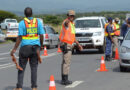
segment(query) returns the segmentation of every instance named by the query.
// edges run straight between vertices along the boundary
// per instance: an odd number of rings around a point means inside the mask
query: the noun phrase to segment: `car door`
[[[58,37],[54,29],[51,27],[53,34],[53,41],[54,45],[58,45]]]
[[[47,32],[49,37],[50,45],[50,46],[54,45],[54,33],[50,26],[45,27],[47,28]]]

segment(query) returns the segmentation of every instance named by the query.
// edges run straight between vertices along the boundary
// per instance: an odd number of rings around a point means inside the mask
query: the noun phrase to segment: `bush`
[[[14,14],[13,13],[1,10],[0,11],[0,21],[1,23],[4,19],[9,18],[16,18],[18,17]]]

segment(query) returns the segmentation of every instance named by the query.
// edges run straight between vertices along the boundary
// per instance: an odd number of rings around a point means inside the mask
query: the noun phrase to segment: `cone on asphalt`
[[[105,72],[109,70],[106,69],[104,57],[102,55],[101,60],[100,69],[96,70],[99,72]]]
[[[45,45],[44,47],[44,54],[43,52],[42,56],[48,56],[47,51],[47,49]]]
[[[49,90],[56,90],[56,84],[55,86],[54,76],[52,75],[51,74],[50,79]]]
[[[116,48],[115,57],[114,59],[117,60],[119,60],[119,55],[118,48]]]
[[[58,51],[56,52],[61,53],[63,51],[60,49],[60,45],[58,45]]]

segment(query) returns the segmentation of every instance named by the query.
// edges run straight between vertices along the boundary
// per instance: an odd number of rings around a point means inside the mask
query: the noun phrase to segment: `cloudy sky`
[[[33,10],[35,14],[38,13],[50,13],[54,14],[57,13],[61,13],[65,12],[70,9],[73,9],[77,11],[78,12],[84,12],[101,11],[130,11],[130,5],[129,7],[130,1],[130,0],[0,0],[0,10],[5,10],[19,13],[23,13],[24,8],[28,6],[33,8]]]

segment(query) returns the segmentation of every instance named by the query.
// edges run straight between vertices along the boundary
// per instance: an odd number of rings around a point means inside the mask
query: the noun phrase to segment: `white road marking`
[[[0,65],[0,69],[1,69],[12,67],[16,65],[12,63],[6,63],[8,64],[4,64]],[[49,56],[41,56],[41,58],[46,58],[50,57],[61,54],[59,53],[56,52],[52,53],[47,55]],[[5,58],[0,58],[0,61],[3,61],[1,60],[12,58],[10,57],[3,57]],[[20,58],[19,57],[15,55],[16,58]]]
[[[12,49],[10,49],[9,52],[1,53],[0,52],[0,56],[3,55],[10,54],[10,53]],[[18,52],[17,50],[16,52]]]
[[[0,62],[1,61],[5,59],[9,59],[11,57],[3,57],[5,58],[0,58]]]
[[[4,64],[0,65],[0,67],[3,66],[10,65],[12,63],[6,63],[8,64]]]
[[[6,65],[2,67],[0,67],[0,69],[2,69],[12,67],[16,65],[14,64],[9,64],[11,65]]]
[[[64,88],[73,88],[84,82],[85,81],[76,81],[74,82],[70,85],[69,85]]]

